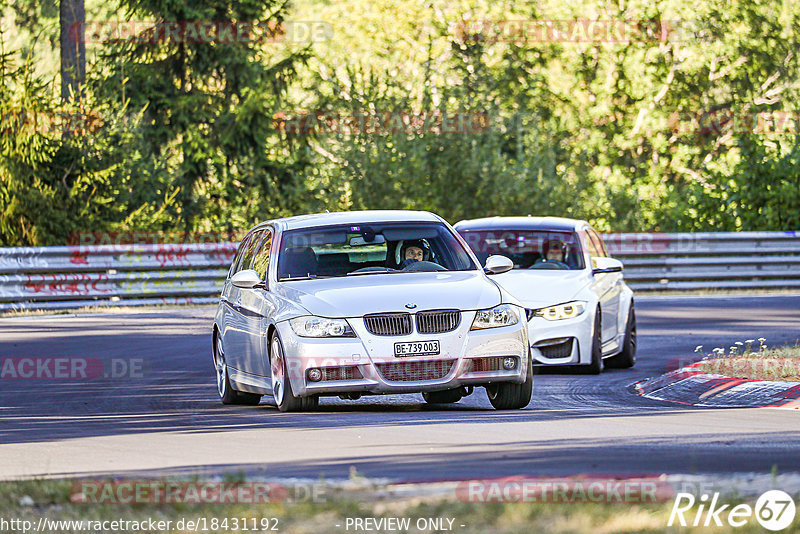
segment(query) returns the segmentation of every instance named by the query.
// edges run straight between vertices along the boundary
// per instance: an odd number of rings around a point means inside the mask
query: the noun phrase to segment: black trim
[[[262,318],[266,318],[266,315],[259,313],[231,303],[230,301],[223,299],[222,302],[234,311],[242,315],[250,317]]]

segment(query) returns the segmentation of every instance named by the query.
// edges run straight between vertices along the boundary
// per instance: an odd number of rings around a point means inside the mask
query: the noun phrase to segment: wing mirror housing
[[[623,266],[622,262],[616,259],[604,257],[592,258],[592,274],[595,275],[599,274],[620,272],[623,270]]]
[[[247,269],[238,272],[231,277],[231,282],[235,287],[243,289],[255,289],[259,288],[266,289],[266,285],[264,281],[261,280],[259,275],[255,270]]]
[[[513,269],[514,265],[512,260],[502,255],[491,255],[486,260],[484,271],[488,275],[501,274],[507,272]]]

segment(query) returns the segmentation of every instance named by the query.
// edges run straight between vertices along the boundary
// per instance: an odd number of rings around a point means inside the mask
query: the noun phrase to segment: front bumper
[[[591,363],[592,330],[594,323],[594,311],[588,310],[576,318],[550,321],[541,317],[533,317],[528,323],[529,336],[531,347],[531,356],[535,366],[583,365]]]
[[[288,376],[295,396],[305,396],[319,394],[369,393],[380,394],[435,391],[473,385],[483,385],[495,382],[524,382],[527,373],[528,359],[527,325],[524,320],[524,312],[520,308],[521,320],[516,325],[483,330],[469,331],[476,312],[463,312],[460,326],[454,331],[441,334],[412,334],[404,336],[376,336],[367,331],[362,318],[347,319],[358,337],[352,338],[306,338],[297,336],[287,322],[278,323],[277,328],[285,349]],[[441,354],[432,356],[394,357],[394,343],[398,341],[424,341],[439,340]],[[316,382],[310,380],[307,373],[311,369],[323,369],[327,379]],[[516,358],[516,367],[510,371],[502,368],[502,360],[507,357]]]

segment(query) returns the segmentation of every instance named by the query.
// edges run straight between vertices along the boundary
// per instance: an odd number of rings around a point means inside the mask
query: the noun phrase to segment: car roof
[[[440,217],[432,213],[425,211],[395,210],[366,210],[362,211],[354,211],[322,213],[294,216],[264,222],[257,226],[272,224],[284,231],[289,230],[327,226],[341,224],[369,224],[389,222],[445,222]]]
[[[567,231],[571,232],[576,231],[589,224],[585,221],[581,220],[557,217],[500,217],[500,216],[461,221],[456,224],[455,228],[460,231],[515,229],[520,230],[534,230]]]

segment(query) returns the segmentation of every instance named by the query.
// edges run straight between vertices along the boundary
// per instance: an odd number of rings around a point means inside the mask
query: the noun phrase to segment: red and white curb
[[[701,361],[660,376],[635,383],[633,387],[639,395],[651,399],[701,407],[769,407],[800,410],[800,382],[770,381],[736,378],[720,375],[706,373],[699,368]]]

